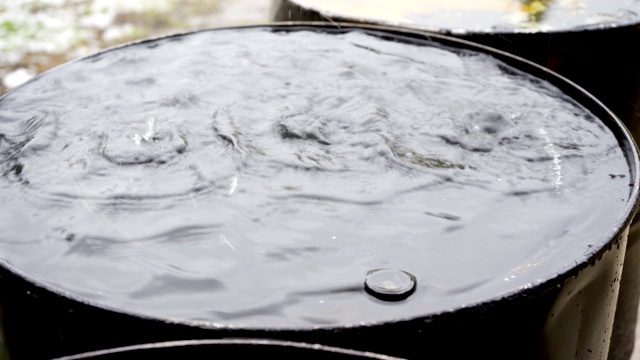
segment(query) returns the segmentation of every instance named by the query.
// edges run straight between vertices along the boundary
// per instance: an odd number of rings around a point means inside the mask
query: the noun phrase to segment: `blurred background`
[[[270,0],[0,0],[0,95],[26,81],[30,78],[51,68],[71,60],[89,55],[109,47],[143,38],[156,37],[181,32],[213,27],[263,23],[269,21]]]

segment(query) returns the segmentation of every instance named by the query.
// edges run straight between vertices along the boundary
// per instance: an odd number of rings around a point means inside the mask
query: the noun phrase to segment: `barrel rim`
[[[172,341],[134,345],[94,351],[61,357],[53,360],[70,360],[85,359],[107,355],[132,352],[140,350],[149,350],[195,346],[226,345],[265,346],[292,348],[303,350],[315,350],[330,354],[348,355],[356,357],[384,360],[401,360],[401,358],[380,354],[317,344],[313,344],[301,342],[265,339],[240,339],[228,338],[225,339],[185,340]]]
[[[631,175],[630,192],[626,205],[621,212],[617,222],[611,225],[611,230],[587,251],[583,253],[583,257],[568,264],[553,275],[534,284],[517,290],[508,291],[474,302],[455,306],[443,311],[436,311],[392,320],[378,321],[373,320],[356,324],[343,324],[298,326],[245,326],[209,321],[203,321],[164,317],[122,308],[75,294],[61,287],[42,282],[0,258],[0,278],[7,272],[20,280],[55,296],[74,301],[81,305],[142,319],[205,329],[230,330],[266,331],[270,333],[292,331],[344,330],[356,327],[374,327],[405,322],[422,321],[430,321],[441,316],[448,316],[463,311],[487,308],[504,301],[527,298],[553,289],[559,283],[575,277],[582,271],[596,263],[623,238],[640,205],[640,157],[637,145],[630,132],[618,117],[600,101],[580,86],[565,77],[524,58],[484,45],[442,34],[391,26],[347,23],[307,22],[278,22],[270,23],[211,28],[184,32],[134,41],[107,48],[94,54],[76,59],[60,65],[38,75],[21,85],[0,96],[0,102],[9,94],[44,75],[61,67],[125,47],[194,34],[217,31],[260,29],[275,31],[319,31],[336,34],[359,31],[384,39],[388,38],[399,39],[425,44],[429,42],[458,49],[475,51],[492,56],[512,67],[558,87],[563,93],[593,113],[615,136],[621,149],[626,156]]]

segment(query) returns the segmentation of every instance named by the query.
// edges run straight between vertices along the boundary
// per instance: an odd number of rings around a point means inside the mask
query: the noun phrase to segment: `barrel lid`
[[[381,0],[355,0],[351,1],[329,0],[284,0],[284,3],[294,4],[308,10],[313,10],[328,19],[341,19],[358,20],[366,22],[392,24],[427,30],[457,34],[474,33],[555,32],[574,31],[615,27],[638,23],[640,19],[640,2],[633,0],[610,1],[606,0],[476,0],[472,1],[420,0],[389,1]]]
[[[18,275],[68,297],[118,311],[221,327],[266,328],[330,327],[420,317],[489,301],[538,286],[589,261],[620,234],[636,207],[637,187],[635,146],[622,124],[586,93],[543,69],[496,52],[491,54],[540,71],[580,96],[570,96],[551,83],[520,70],[467,43],[441,37],[404,36],[367,27],[332,29],[321,27],[266,26],[197,32],[133,44],[75,61],[37,77],[0,98],[0,263]]]

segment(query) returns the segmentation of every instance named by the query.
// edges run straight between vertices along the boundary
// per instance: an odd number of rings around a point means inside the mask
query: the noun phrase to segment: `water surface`
[[[382,321],[448,310],[532,286],[570,267],[606,242],[625,211],[630,192],[629,166],[613,134],[593,115],[552,86],[506,66],[489,56],[427,44],[416,46],[377,38],[358,31],[336,36],[308,31],[274,32],[258,29],[211,31],[147,42],[102,53],[53,70],[0,98],[0,261],[43,283],[79,297],[115,308],[165,318],[205,321],[227,326],[274,327],[307,327]],[[415,294],[397,304],[380,301],[363,291],[367,272],[382,268],[402,269],[418,279]]]

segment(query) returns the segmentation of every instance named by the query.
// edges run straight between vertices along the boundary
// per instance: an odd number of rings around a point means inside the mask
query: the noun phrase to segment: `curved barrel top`
[[[442,45],[437,39],[411,39],[361,28],[330,33],[319,28],[257,27],[199,32],[144,42],[106,51],[52,70],[0,98],[0,263],[18,274],[68,296],[120,311],[220,326],[294,328],[380,322],[426,315],[485,301],[536,286],[586,260],[616,237],[628,220],[637,189],[635,154],[625,151],[634,145],[614,135],[624,130],[615,117],[604,121],[553,85],[478,51]]]

